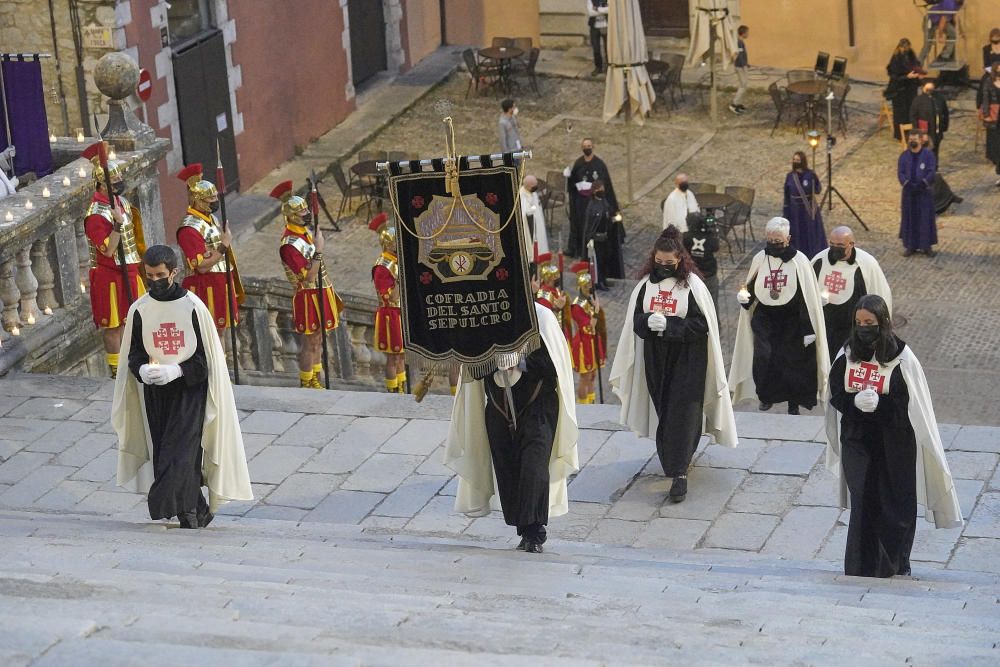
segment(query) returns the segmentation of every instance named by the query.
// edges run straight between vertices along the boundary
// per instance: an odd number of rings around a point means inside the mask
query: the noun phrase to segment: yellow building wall
[[[446,0],[446,35],[447,43],[453,45],[468,45],[476,47],[488,46],[494,36],[513,37],[531,37],[535,45],[540,43],[539,9],[539,0]]]
[[[918,54],[923,44],[921,23],[924,13],[909,0],[854,0],[855,47],[849,47],[847,3],[843,1],[817,0],[742,0],[740,7],[740,22],[749,26],[751,33],[747,46],[751,65],[786,68],[812,68],[818,50],[848,58],[848,74],[851,78],[875,81],[887,81],[885,68],[898,41],[903,37],[909,38]],[[981,49],[986,42],[990,28],[1000,25],[1000,1],[969,0],[963,12],[965,38],[958,38],[957,56],[969,64],[970,76],[975,79],[982,75]]]
[[[405,0],[405,16],[408,39],[408,50],[410,65],[415,65],[441,45],[440,9],[439,0]]]

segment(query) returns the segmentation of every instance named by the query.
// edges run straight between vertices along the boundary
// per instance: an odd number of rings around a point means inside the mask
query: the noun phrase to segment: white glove
[[[157,367],[149,364],[142,364],[139,369],[139,376],[141,381],[145,384],[153,384],[150,373],[150,370]]]
[[[513,386],[520,379],[522,372],[516,366],[506,371],[506,379],[505,376],[505,372],[501,370],[494,372],[493,377],[494,381],[498,386],[503,387],[507,385]]]
[[[803,346],[806,347],[812,344],[816,341],[816,334],[810,334],[803,337]]]
[[[571,168],[572,167],[568,166],[564,168],[563,172],[563,176],[567,178],[571,177]]]
[[[183,374],[180,366],[176,364],[163,364],[156,366],[152,366],[148,372],[152,383],[158,385],[165,385],[174,380],[180,378]]]
[[[749,292],[745,291],[741,291],[737,293],[737,300],[740,305],[745,305],[750,303],[750,296]]]
[[[825,292],[821,292],[820,294],[821,306],[825,306],[829,304],[829,293]]]
[[[856,394],[854,401],[856,407],[863,412],[868,413],[874,412],[878,405],[879,401],[879,394],[871,389],[866,389]]]
[[[667,321],[666,317],[660,313],[652,313],[648,319],[648,326],[651,331],[660,332],[664,331],[666,327]]]

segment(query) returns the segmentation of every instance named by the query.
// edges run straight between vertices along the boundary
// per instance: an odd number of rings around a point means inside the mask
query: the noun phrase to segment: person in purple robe
[[[933,257],[937,254],[932,248],[937,242],[936,218],[933,186],[935,179],[937,164],[932,150],[923,146],[919,132],[912,132],[909,136],[907,149],[900,156],[898,162],[898,179],[902,186],[901,219],[899,235],[904,247],[904,256],[908,257],[917,252],[923,252],[929,257]]]
[[[790,230],[792,241],[797,249],[801,250],[807,257],[811,257],[828,247],[821,214],[821,204],[817,196],[821,190],[820,181],[815,172],[809,169],[806,155],[800,151],[794,154],[792,160],[792,169],[786,176],[784,187],[783,217],[790,221]]]

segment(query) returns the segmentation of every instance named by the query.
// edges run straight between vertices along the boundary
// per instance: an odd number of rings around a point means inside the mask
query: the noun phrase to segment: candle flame
[[[43,311],[44,314],[47,315],[52,315],[52,310],[50,307],[46,307]]]
[[[13,216],[12,212],[8,210],[5,215],[5,221],[8,222],[12,222],[13,220]]]
[[[44,187],[42,193],[43,198],[48,198],[52,195],[48,187]]]
[[[20,331],[18,327],[14,326],[11,330],[11,334],[14,336],[18,336],[20,335]]]
[[[27,320],[26,320],[28,325],[32,325],[35,324],[35,318],[32,313],[27,316]]]
[[[55,135],[54,134],[50,134],[49,139],[50,143],[56,143],[57,139]]]
[[[86,140],[82,131],[77,132],[77,137],[76,139],[78,143],[82,143]]]
[[[69,177],[65,175],[61,183],[65,186],[70,186],[71,182]]]
[[[81,281],[80,285],[80,289],[81,293],[86,293],[86,285]]]
[[[78,174],[80,178],[85,178],[86,176],[86,171],[84,167],[80,167],[78,171]]]
[[[33,202],[29,200],[27,200],[25,204],[25,208],[29,210],[33,209],[34,207]]]

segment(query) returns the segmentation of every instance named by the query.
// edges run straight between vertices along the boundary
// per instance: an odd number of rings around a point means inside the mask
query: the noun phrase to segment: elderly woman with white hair
[[[765,233],[766,247],[754,257],[744,285],[736,296],[743,309],[740,315],[729,381],[734,404],[743,399],[758,398],[760,411],[768,411],[774,403],[788,402],[788,414],[797,415],[801,406],[811,409],[825,398],[829,359],[820,293],[814,272],[807,258],[791,244],[790,225],[788,219],[776,217],[767,222]]]

